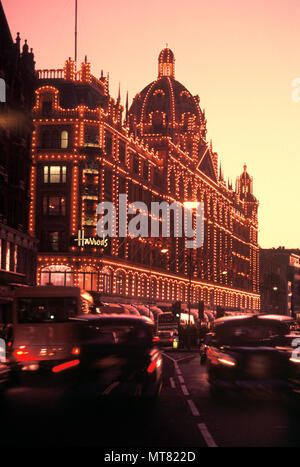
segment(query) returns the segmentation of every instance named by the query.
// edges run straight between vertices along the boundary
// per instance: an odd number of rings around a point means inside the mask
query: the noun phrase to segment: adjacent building
[[[300,250],[294,249],[287,249],[281,247],[277,249],[261,249],[260,254],[260,267],[261,275],[260,279],[261,297],[261,308],[263,312],[289,315],[299,319],[300,317]]]
[[[103,74],[98,78],[92,75],[87,59],[79,66],[69,58],[61,70],[38,70],[35,103],[33,110],[34,129],[32,143],[31,201],[29,227],[30,233],[40,239],[37,280],[39,284],[81,285],[100,299],[168,304],[177,301],[196,303],[203,299],[207,308],[215,309],[217,305],[254,311],[260,309],[258,227],[257,214],[258,202],[253,193],[253,183],[245,165],[242,173],[237,179],[235,188],[224,180],[217,154],[206,139],[206,113],[200,108],[198,96],[193,96],[175,77],[175,60],[172,51],[167,47],[159,54],[157,78],[136,95],[129,109],[127,99],[125,113],[119,97],[114,100],[109,94],[109,78]],[[184,237],[119,237],[116,221],[116,236],[107,242],[96,236],[97,203],[107,200],[118,206],[118,195],[125,193],[129,202],[142,201],[150,208],[151,201],[168,202],[203,201],[205,214],[204,230],[204,246],[191,251],[185,247]]]
[[[37,241],[29,233],[29,207],[30,201],[29,184],[31,165],[31,138],[33,127],[31,116],[31,111],[34,97],[35,77],[34,55],[28,47],[26,39],[22,49],[19,32],[14,42],[0,0],[0,78],[5,87],[0,104],[0,317],[9,307],[14,287],[21,285],[36,284],[36,263]]]

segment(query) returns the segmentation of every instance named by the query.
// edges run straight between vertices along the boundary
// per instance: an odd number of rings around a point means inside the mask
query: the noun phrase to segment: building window
[[[44,166],[44,183],[66,183],[66,166]]]
[[[43,198],[43,215],[48,216],[65,216],[66,212],[65,203],[65,198],[63,197],[48,197],[48,196]]]
[[[125,295],[125,275],[123,272],[119,271],[116,274],[116,294],[119,295]]]
[[[111,156],[112,154],[112,136],[110,132],[106,131],[105,134],[105,149],[106,155]]]
[[[51,146],[51,134],[49,130],[47,129],[43,129],[41,132],[41,147],[44,148],[50,148]]]
[[[16,245],[14,245],[14,271],[16,274],[18,267],[18,246]]]
[[[119,159],[121,163],[125,165],[126,161],[126,146],[124,142],[122,141],[120,141],[119,144]]]
[[[110,294],[112,291],[112,275],[111,270],[107,268],[103,268],[102,271],[101,276],[102,274],[102,292],[108,294]]]
[[[51,251],[59,251],[59,232],[49,232],[49,246]]]
[[[132,156],[133,158],[132,164],[133,170],[133,171],[135,174],[139,174],[139,159],[137,154],[136,154]]]
[[[98,147],[99,145],[99,130],[98,126],[94,126],[86,125],[84,131],[84,144],[85,146]]]
[[[9,242],[7,242],[6,247],[6,252],[5,269],[6,271],[10,271],[10,260],[11,246]]]
[[[98,273],[96,272],[92,272],[92,269],[88,268],[87,269],[78,273],[78,283],[79,287],[85,290],[92,291],[98,291]]]
[[[50,101],[43,101],[42,104],[42,112],[43,116],[48,116],[52,114],[52,102]]]
[[[148,176],[149,170],[148,164],[145,162],[144,161],[143,168],[143,178],[146,180],[148,180]]]
[[[154,180],[153,180],[155,185],[159,187],[161,186],[161,176],[160,172],[158,168],[155,168],[154,171]]]
[[[62,149],[64,149],[68,148],[68,140],[69,136],[68,131],[64,130],[61,133],[61,143],[60,145]]]
[[[73,273],[71,272],[71,268],[63,265],[52,265],[47,267],[46,267],[41,270],[41,276],[40,285],[44,286],[48,285],[65,286],[73,286]]]

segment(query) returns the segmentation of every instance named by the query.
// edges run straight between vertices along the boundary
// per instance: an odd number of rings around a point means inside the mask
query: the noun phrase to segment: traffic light
[[[172,304],[172,312],[175,317],[179,320],[180,319],[181,307],[181,301],[178,301]]]
[[[200,321],[204,321],[204,301],[199,301],[198,306],[198,317]]]

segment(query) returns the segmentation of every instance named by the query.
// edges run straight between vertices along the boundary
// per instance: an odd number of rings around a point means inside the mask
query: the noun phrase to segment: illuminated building
[[[34,97],[34,87],[35,77],[33,52],[29,49],[26,40],[21,50],[21,40],[18,32],[14,43],[0,0],[0,77],[5,83],[5,102],[0,102],[0,319],[8,319],[7,313],[12,298],[14,286],[21,285],[35,284],[36,276],[36,263],[37,241],[28,232],[28,222],[30,197],[29,192],[29,183],[31,163],[30,145],[32,129],[31,110]]]
[[[204,112],[199,108],[199,98],[191,95],[175,78],[174,57],[170,49],[164,48],[159,57],[159,74],[157,79],[136,96],[130,108],[126,102],[125,122],[122,121],[123,109],[120,103],[120,94],[115,101],[109,94],[109,79],[102,74],[98,80],[90,73],[90,65],[86,58],[77,71],[74,61],[68,59],[63,70],[39,70],[35,106],[33,110],[34,126],[32,153],[34,164],[31,179],[31,192],[30,231],[40,239],[40,251],[38,259],[38,283],[74,284],[118,301],[169,303],[179,299],[186,304],[190,296],[193,305],[203,299],[207,307],[223,306],[250,309],[259,309],[259,268],[257,236],[257,213],[258,203],[252,192],[252,180],[245,167],[237,182],[235,190],[223,180],[222,170],[218,171],[218,156],[206,139],[206,121]],[[203,247],[190,251],[184,248],[184,238],[111,238],[104,252],[92,242],[96,235],[96,205],[105,200],[118,204],[118,193],[127,193],[129,202],[142,201],[149,205],[153,201],[203,201],[205,206],[205,239]],[[82,236],[88,241],[82,247]]]

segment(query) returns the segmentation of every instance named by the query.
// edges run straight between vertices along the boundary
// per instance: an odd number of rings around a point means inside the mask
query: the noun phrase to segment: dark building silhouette
[[[0,102],[0,301],[2,312],[11,299],[13,288],[18,284],[35,284],[35,277],[37,241],[28,233],[29,219],[30,189],[31,149],[32,124],[31,113],[34,94],[35,72],[34,55],[25,41],[22,47],[19,32],[14,43],[0,0],[0,78],[5,84],[5,102]]]
[[[296,249],[286,249],[283,247],[268,249],[261,249],[260,254],[260,278],[261,300],[261,308],[262,312],[280,314],[284,314],[300,318],[300,250]]]

